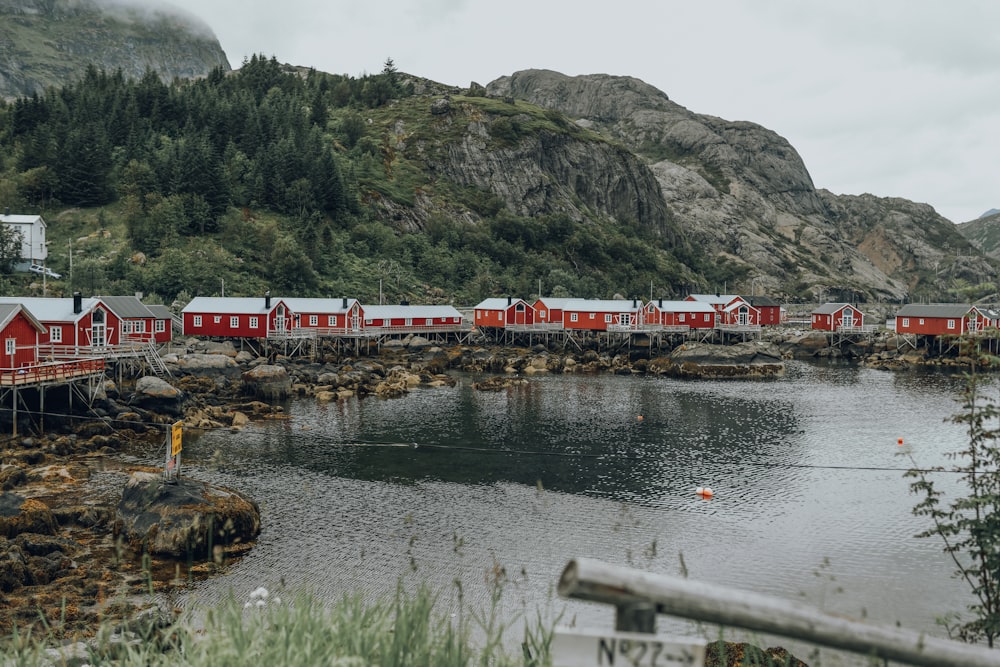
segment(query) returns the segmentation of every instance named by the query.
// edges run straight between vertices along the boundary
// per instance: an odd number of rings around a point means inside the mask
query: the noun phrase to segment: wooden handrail
[[[923,633],[892,627],[877,626],[829,614],[797,602],[771,596],[622,567],[587,558],[579,558],[569,562],[559,579],[558,592],[560,596],[615,605],[621,611],[652,604],[656,612],[719,625],[779,635],[865,655],[922,667],[997,667],[1000,663],[1000,651],[928,636]]]

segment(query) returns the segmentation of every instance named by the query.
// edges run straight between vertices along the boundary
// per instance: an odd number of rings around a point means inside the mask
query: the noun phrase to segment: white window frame
[[[678,321],[681,322],[685,322],[686,314],[682,313],[681,313],[679,314],[678,315]]]
[[[50,342],[55,343],[61,343],[63,339],[62,336],[63,331],[61,326],[53,326],[49,328],[50,338]]]
[[[249,326],[251,329],[255,329],[259,328],[259,316],[249,316]]]
[[[200,315],[196,315],[194,316],[193,317],[193,326],[198,328],[202,327],[202,316]]]
[[[948,319],[947,322],[947,327],[950,331],[951,330],[955,329],[955,320],[953,319]]]
[[[5,341],[5,351],[7,356],[14,356],[16,353],[16,338],[6,338]]]
[[[229,328],[234,329],[239,328],[239,316],[230,316]]]
[[[334,315],[329,315],[328,318],[328,327],[335,327],[337,322],[336,321],[336,316]]]
[[[154,325],[154,329],[155,333],[164,333],[166,330],[166,326],[165,320],[161,319],[156,319]]]
[[[612,314],[605,314],[604,321],[606,324],[610,324],[613,322],[613,318]]]
[[[909,318],[902,318],[902,327],[907,328],[910,326],[909,322]]]
[[[318,315],[310,315],[309,318],[309,326],[314,327],[318,326]]]
[[[213,319],[214,324],[220,324],[221,322],[222,316],[219,315],[215,315]]]
[[[570,314],[570,321],[573,322],[577,322],[578,320],[578,314],[574,312]]]

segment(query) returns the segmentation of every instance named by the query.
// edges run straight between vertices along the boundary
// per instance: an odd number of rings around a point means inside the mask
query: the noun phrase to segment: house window
[[[947,322],[947,327],[950,331],[951,330],[955,329],[955,320],[951,319],[950,318]]]
[[[570,321],[573,322],[577,322],[578,320],[578,314],[576,313],[571,313],[570,316]]]
[[[368,326],[372,325],[372,320],[370,319],[365,319],[365,325]]]
[[[239,320],[238,316],[232,316],[231,315],[229,324],[230,328],[238,328],[239,324]]]
[[[124,320],[122,323],[122,332],[125,334],[131,334],[133,330],[132,321],[128,320]]]
[[[709,322],[710,320],[710,315],[706,313],[705,315],[704,313],[704,320],[705,322]]]
[[[909,318],[903,318],[902,321],[902,326],[905,328],[910,326],[909,323]]]
[[[605,314],[605,320],[604,318],[605,323],[612,323],[613,319],[612,315],[610,314]]]
[[[335,327],[336,325],[336,316],[328,316],[328,324],[327,326],[331,327]]]
[[[198,315],[194,315],[196,316],[193,316],[193,326],[198,328],[202,327],[202,316]]]
[[[596,314],[594,313],[590,313],[588,318],[592,320],[596,318]]]
[[[156,333],[161,333],[165,332],[165,320],[157,319],[154,326]]]
[[[544,319],[546,316],[546,311],[544,310],[540,310],[539,312],[539,316]]]
[[[404,326],[409,327],[411,327],[413,323],[411,318],[406,318],[404,321]]]
[[[16,338],[7,338],[5,341],[5,351],[8,356],[13,356],[16,351]]]
[[[919,325],[923,325],[925,324],[925,320],[922,318],[920,318],[919,321]]]
[[[429,318],[427,319],[425,319],[425,326],[432,326],[433,322],[433,319]]]
[[[132,333],[145,333],[146,328],[145,325],[146,324],[145,320],[132,321]]]
[[[678,320],[681,322],[685,322],[685,317],[687,316],[683,313],[681,313],[680,315],[679,313]]]
[[[259,318],[256,316],[251,316],[249,319],[249,327],[252,329],[257,329],[259,326]]]
[[[50,341],[54,343],[62,343],[62,328],[58,326],[49,328],[50,334]]]

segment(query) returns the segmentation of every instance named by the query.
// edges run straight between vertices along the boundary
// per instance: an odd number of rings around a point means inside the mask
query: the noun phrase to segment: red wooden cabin
[[[713,306],[707,303],[692,300],[676,301],[666,301],[659,299],[645,305],[646,321],[650,324],[658,324],[664,327],[687,327],[691,329],[711,329],[715,327],[716,312]]]
[[[537,324],[549,324],[562,326],[564,312],[567,305],[580,299],[573,298],[555,297],[540,297],[533,305]]]
[[[589,300],[579,299],[566,304],[563,315],[563,327],[567,330],[605,331],[640,329],[643,321],[644,306],[640,299],[626,300]]]
[[[476,327],[500,329],[521,326],[533,326],[535,322],[535,312],[531,305],[521,298],[505,297],[507,298],[489,298],[476,305],[474,311],[474,323]]]
[[[119,342],[154,342],[156,338],[156,315],[135,296],[96,296],[96,301],[114,315],[120,323],[120,334]]]
[[[269,293],[262,297],[195,297],[182,311],[184,334],[189,336],[262,338],[291,331],[293,323],[293,315],[282,299],[272,299]]]
[[[281,299],[291,312],[293,328],[298,329],[331,330],[342,332],[358,332],[362,330],[365,316],[364,308],[357,299],[344,297],[342,298],[287,298]]]
[[[153,304],[147,306],[154,316],[153,341],[158,344],[172,342],[173,326],[173,314],[166,306],[162,305]]]
[[[769,297],[763,296],[742,296],[743,300],[758,311],[759,315],[759,324],[765,326],[780,325],[782,322],[782,309],[780,304]]]
[[[811,326],[812,330],[835,332],[847,329],[864,328],[864,313],[851,304],[843,303],[827,303],[811,312]]]
[[[761,322],[761,315],[759,310],[748,303],[740,297],[739,297],[724,307],[720,314],[720,324],[730,326],[760,326]]]
[[[0,350],[3,354],[3,360],[0,364],[0,368],[9,370],[38,365],[39,359],[39,349],[40,337],[46,330],[43,324],[21,304],[13,303],[0,304],[0,338],[3,342],[3,346]]]
[[[900,333],[927,335],[961,335],[965,333],[981,331],[991,325],[991,318],[977,307],[966,304],[907,304],[897,311],[895,321],[895,332]]]
[[[463,327],[463,315],[451,305],[416,305],[403,304],[399,305],[371,305],[365,306],[364,330],[383,329],[390,333],[401,333],[439,331],[460,331]]]

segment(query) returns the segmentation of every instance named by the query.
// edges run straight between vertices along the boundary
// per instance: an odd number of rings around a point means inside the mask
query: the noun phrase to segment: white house
[[[5,209],[0,218],[0,223],[6,227],[13,229],[20,234],[22,239],[21,262],[15,264],[15,269],[26,271],[33,265],[43,265],[47,257],[46,228],[46,223],[40,215],[24,215],[10,214],[10,209]]]

